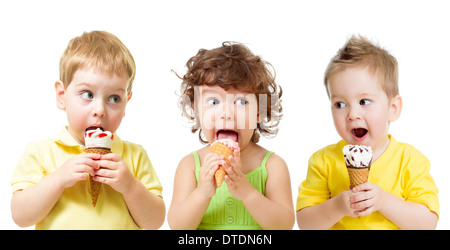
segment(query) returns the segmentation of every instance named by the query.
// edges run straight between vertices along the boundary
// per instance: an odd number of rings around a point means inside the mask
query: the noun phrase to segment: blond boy
[[[337,131],[343,140],[336,144],[330,145],[314,153],[310,158],[306,180],[300,185],[296,208],[298,225],[302,229],[435,229],[439,213],[438,190],[429,172],[430,168],[430,161],[416,149],[410,145],[396,141],[394,137],[388,133],[389,124],[400,117],[402,102],[398,89],[398,68],[396,59],[385,50],[374,45],[366,38],[352,36],[338,53],[330,62],[325,73],[325,85],[330,99],[333,119]],[[351,144],[372,146],[373,156],[368,182],[349,190],[349,179],[342,151],[345,144]]]
[[[93,31],[71,40],[60,60],[60,80],[55,83],[57,107],[67,113],[68,126],[63,128],[53,139],[29,144],[16,167],[12,182],[13,194],[11,205],[13,220],[21,227],[36,225],[36,229],[137,229],[142,228],[155,229],[160,227],[164,220],[165,207],[161,197],[162,188],[145,150],[142,146],[121,140],[115,133],[111,154],[103,155],[84,152],[84,130],[91,126],[100,126],[113,133],[117,130],[125,114],[125,108],[132,95],[131,89],[135,74],[135,64],[131,53],[117,37],[107,32]],[[88,174],[96,181],[103,183],[96,207],[91,207]]]

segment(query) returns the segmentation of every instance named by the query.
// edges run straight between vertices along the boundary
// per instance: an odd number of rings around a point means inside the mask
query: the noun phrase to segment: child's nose
[[[233,113],[234,106],[233,105],[229,105],[225,103],[222,107],[222,110],[220,118],[222,120],[227,120],[225,121],[232,120],[233,116],[234,111]]]
[[[92,115],[95,117],[103,117],[105,114],[105,103],[102,101],[99,100],[95,102],[94,105],[92,112]]]
[[[356,120],[361,118],[361,114],[360,109],[356,107],[357,108],[353,107],[351,107],[350,106],[349,111],[347,115],[347,119],[350,121]]]

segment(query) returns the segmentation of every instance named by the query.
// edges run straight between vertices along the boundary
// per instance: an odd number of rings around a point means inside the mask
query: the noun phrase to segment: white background
[[[325,68],[331,58],[351,34],[361,34],[378,42],[398,59],[400,74],[400,90],[404,104],[401,119],[391,124],[390,133],[398,140],[413,145],[432,161],[431,171],[439,189],[441,213],[438,229],[450,229],[449,205],[450,195],[448,151],[449,133],[448,103],[450,59],[449,7],[443,1],[236,1],[82,1],[0,1],[0,83],[1,89],[0,108],[2,141],[0,145],[1,172],[0,177],[0,229],[19,229],[12,220],[10,210],[11,189],[10,182],[16,162],[23,152],[27,143],[52,138],[66,123],[66,114],[55,106],[54,82],[59,78],[59,59],[70,39],[90,30],[106,30],[118,36],[132,52],[137,65],[137,73],[133,89],[133,96],[127,107],[126,115],[118,131],[121,138],[145,146],[164,188],[163,194],[167,210],[171,201],[174,175],[179,159],[202,146],[183,119],[177,105],[180,81],[171,70],[183,76],[186,61],[201,48],[211,49],[220,46],[224,40],[244,42],[255,54],[272,63],[276,71],[276,82],[282,86],[284,115],[278,135],[272,139],[261,139],[260,144],[285,158],[290,171],[294,204],[297,196],[299,184],[305,179],[308,159],[317,150],[340,139],[333,125],[329,102],[322,81]],[[160,229],[170,229],[166,221]]]

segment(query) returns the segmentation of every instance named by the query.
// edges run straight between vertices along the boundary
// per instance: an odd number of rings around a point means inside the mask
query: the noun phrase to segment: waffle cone
[[[347,167],[348,172],[350,181],[350,189],[353,189],[353,187],[357,186],[366,182],[367,182],[369,174],[370,169],[369,167],[361,168]]]
[[[228,156],[233,156],[233,150],[229,148],[225,145],[219,142],[218,142],[211,145],[209,151],[224,156],[227,164],[230,164],[228,160]],[[220,166],[218,170],[215,173],[216,184],[218,188],[219,187],[221,186],[224,180],[226,173],[223,167],[224,166]]]
[[[226,174],[226,173],[223,167],[221,165],[218,170],[215,172],[215,176],[216,182],[217,187],[220,187],[222,184],[224,180],[224,178]]]
[[[110,153],[111,153],[111,150],[108,148],[87,148],[85,149],[86,153],[95,153],[103,155]]]
[[[90,175],[89,177],[89,182],[90,190],[92,201],[92,206],[95,207],[100,193],[101,187],[101,183],[99,182],[94,181]],[[111,150],[108,148],[87,148],[85,149],[86,153],[95,153],[103,155],[110,153],[111,153]]]

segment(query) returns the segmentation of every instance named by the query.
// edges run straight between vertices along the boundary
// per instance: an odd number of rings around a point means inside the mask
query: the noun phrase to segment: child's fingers
[[[87,173],[75,173],[75,175],[74,173],[75,179],[80,180],[86,180],[88,177],[89,176],[85,174]]]
[[[218,161],[222,161],[225,162],[224,159],[224,157],[215,153],[210,153],[206,155],[204,160],[204,164],[202,164],[202,168],[204,166],[210,166],[216,164],[217,164]]]
[[[227,175],[231,180],[235,179],[237,175],[235,171],[234,170],[233,166],[228,166],[224,167],[224,168]]]
[[[228,187],[231,188],[233,187],[235,183],[234,184],[233,180],[227,175],[226,174],[224,180]]]
[[[230,176],[232,180],[237,174],[237,172],[241,171],[241,167],[240,152],[239,150],[235,150],[234,152],[234,156],[229,156],[228,159],[230,163],[230,166],[227,166],[227,168],[225,168],[226,171]]]
[[[87,158],[89,158],[93,160],[99,160],[101,157],[101,155],[96,153],[84,153],[84,156]]]
[[[97,169],[100,167],[96,160],[101,156],[99,154],[91,153],[84,153],[77,156],[73,163],[76,167],[75,171],[81,173],[89,173],[92,177],[93,173],[93,169]]]
[[[103,168],[100,169],[96,171],[95,172],[95,176],[103,177],[112,178],[115,176],[113,171],[109,169]]]
[[[238,162],[236,158],[232,156],[230,156],[229,155],[228,160],[231,166],[237,166],[237,162]]]
[[[80,174],[84,174],[84,176],[87,172],[90,176],[95,176],[95,172],[94,169],[88,166],[87,166],[81,171],[77,173]]]
[[[75,172],[80,173],[89,173],[91,176],[94,175],[94,169],[98,169],[99,167],[96,161],[92,160],[88,158],[82,158],[82,159],[74,165],[76,165],[76,168],[74,170]]]
[[[208,179],[213,178],[215,173],[221,164],[219,163],[225,164],[223,160],[223,162],[219,160],[220,161],[214,162],[212,162],[212,163],[205,166],[200,169],[200,176]]]
[[[354,187],[352,190],[354,192],[358,192],[372,190],[373,188],[372,183],[368,182],[364,183]]]
[[[115,161],[116,161],[116,162],[121,160],[120,156],[117,156],[119,155],[112,153],[108,153],[110,154],[101,155],[100,159],[102,160]]]
[[[206,154],[205,158],[205,162],[206,162],[219,159],[224,159],[224,156],[220,155],[219,154],[210,152],[211,153]]]
[[[219,169],[219,165],[217,164],[218,165],[214,165],[209,171],[207,175],[208,176],[214,176],[215,172]]]
[[[228,159],[231,165],[239,167],[241,166],[238,166],[241,161],[240,156],[240,152],[239,150],[235,150],[233,153],[233,156],[229,156]]]
[[[366,207],[365,209],[357,211],[354,212],[355,215],[359,217],[365,216],[370,214],[375,211],[374,206],[370,206],[372,207]]]
[[[92,176],[96,174],[94,174],[94,170],[91,166],[84,164],[78,164],[74,170],[73,172],[75,175],[82,174],[86,175],[86,173],[87,173]]]
[[[350,201],[353,203],[361,202],[362,201],[372,198],[372,192],[370,191],[363,191],[361,192],[353,193],[351,197],[350,196]]]
[[[357,210],[362,210],[368,207],[374,206],[372,200],[374,199],[368,198],[370,199],[359,200],[361,201],[353,202],[351,204],[351,208]]]
[[[84,163],[86,164],[93,168],[94,169],[99,169],[100,167],[100,163],[99,165],[98,160],[87,159],[87,162]]]
[[[117,169],[118,164],[116,164],[116,162],[109,160],[99,160],[98,162],[97,160],[97,165],[98,163],[99,167],[113,170]]]
[[[217,165],[222,165],[222,166],[226,165],[226,163],[223,159],[223,157],[219,157],[221,158],[213,158],[206,161],[204,165],[202,163],[202,168],[205,167],[205,170],[209,171],[209,169],[216,166]]]
[[[102,183],[108,184],[111,179],[110,177],[106,177],[97,175],[95,176],[94,176],[91,178],[95,181]]]

